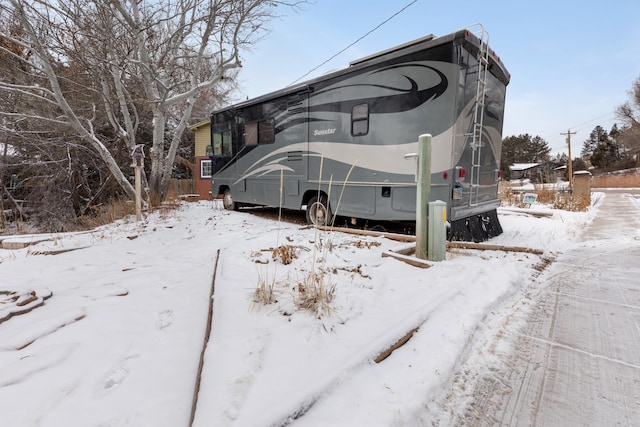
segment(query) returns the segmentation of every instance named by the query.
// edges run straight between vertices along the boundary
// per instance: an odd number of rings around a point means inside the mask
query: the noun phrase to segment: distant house
[[[562,179],[566,179],[566,165],[555,162],[541,162],[537,163],[515,163],[509,166],[510,172],[511,180],[522,180],[527,179],[533,182],[544,183],[551,182],[555,182],[558,178]]]
[[[515,163],[509,166],[511,179],[514,180],[521,180],[528,179],[532,181],[539,181],[535,178],[538,178],[542,172],[541,166],[545,163]]]
[[[640,165],[640,146],[632,148],[630,148],[625,150],[625,153],[630,157],[636,162],[636,165]]]
[[[196,166],[195,177],[195,190],[199,195],[201,200],[209,198],[209,193],[211,189],[211,177],[212,173],[211,164],[211,159],[206,154],[206,147],[211,144],[210,121],[208,120],[196,124],[190,127],[190,130],[194,132],[195,136],[194,153],[194,157]]]
[[[555,167],[553,170],[554,181],[558,179],[567,180],[568,180],[567,175],[568,177],[568,168],[566,164],[562,164],[562,165]]]

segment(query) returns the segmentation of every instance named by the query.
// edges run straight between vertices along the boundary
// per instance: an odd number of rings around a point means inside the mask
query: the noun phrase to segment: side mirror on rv
[[[210,158],[213,157],[213,150],[211,145],[207,145],[205,148],[205,155]]]

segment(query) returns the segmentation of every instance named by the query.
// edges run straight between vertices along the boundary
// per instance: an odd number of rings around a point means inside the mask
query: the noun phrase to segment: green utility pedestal
[[[428,226],[428,260],[433,261],[442,261],[446,259],[446,212],[447,206],[445,202],[438,200],[429,203]]]

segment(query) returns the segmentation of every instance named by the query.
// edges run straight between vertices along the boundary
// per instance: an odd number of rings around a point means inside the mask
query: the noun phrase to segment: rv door
[[[222,170],[232,158],[232,142],[231,131],[227,126],[227,129],[212,130],[212,173],[215,174]]]

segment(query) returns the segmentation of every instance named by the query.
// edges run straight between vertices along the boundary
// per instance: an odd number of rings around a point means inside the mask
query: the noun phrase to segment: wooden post
[[[135,195],[136,217],[137,222],[141,221],[141,165],[136,164],[135,169]]]
[[[416,212],[416,257],[424,260],[428,259],[428,206],[430,194],[431,180],[431,150],[432,134],[424,134],[419,136],[418,145],[418,176],[417,189]]]
[[[137,222],[141,221],[141,202],[142,198],[141,191],[141,170],[144,166],[144,150],[143,152],[144,144],[139,144],[134,146],[131,153],[132,163],[135,173],[135,197],[136,219]]]

